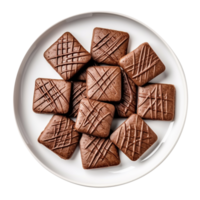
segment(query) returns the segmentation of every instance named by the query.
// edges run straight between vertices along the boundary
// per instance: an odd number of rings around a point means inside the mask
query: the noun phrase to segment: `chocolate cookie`
[[[123,124],[118,127],[116,131],[111,134],[110,139],[121,151],[133,161],[135,161],[141,157],[141,155],[155,143],[157,139],[157,136],[145,122],[137,115],[136,114],[132,114]]]
[[[129,117],[131,114],[136,113],[136,99],[137,101],[136,94],[136,86],[132,80],[132,79],[129,78],[126,73],[122,70],[122,98],[120,102],[115,104],[116,112],[117,110],[116,115],[118,117]]]
[[[101,28],[95,28],[93,32],[93,35],[91,47],[91,51],[92,57],[96,62],[101,63],[112,65],[118,65],[118,63],[119,59],[125,55],[126,55],[129,38],[129,34],[125,32],[107,29]]]
[[[81,100],[77,117],[75,125],[75,129],[79,132],[99,137],[108,137],[110,130],[111,124],[114,116],[115,108],[113,105],[85,98]]]
[[[52,45],[45,51],[44,56],[45,58],[54,69],[64,80],[68,80],[74,76],[86,63],[88,63],[91,58],[91,57],[90,53],[86,51],[83,47],[71,33],[67,32],[66,32]]]
[[[41,134],[38,139],[38,142],[42,144],[55,153],[59,156],[64,159],[69,159],[72,155],[76,148],[79,142],[80,136],[80,134],[74,129],[74,125],[75,123],[70,119],[64,116],[60,115],[54,115],[44,130]]]
[[[113,166],[120,164],[120,160],[117,148],[115,146],[108,138],[100,138],[83,134],[80,141],[80,149],[81,153],[82,163],[84,169],[88,169]]]
[[[119,60],[119,64],[124,70],[127,74],[134,82],[136,85],[141,86],[148,82],[152,79],[154,78],[165,70],[165,66],[164,65],[157,55],[148,43],[143,43],[137,48]]]
[[[71,83],[63,80],[51,79],[42,78],[38,78],[35,82],[35,87],[33,101],[33,111],[37,113],[46,113],[63,114],[67,113],[69,109],[70,96],[71,92]]]
[[[84,98],[86,98],[86,83],[84,82],[78,81],[80,82],[73,82],[72,85],[72,91],[70,103],[70,109],[68,113],[67,112],[67,116],[71,117],[75,117],[77,116],[80,103],[80,101]]]
[[[88,98],[101,101],[114,102],[119,102],[121,99],[121,70],[119,67],[113,66],[99,66],[95,67],[91,67],[87,69],[87,73],[86,90],[87,98]]]
[[[143,87],[138,87],[138,97],[137,114],[141,116],[142,118],[146,119],[161,120],[170,121],[174,119],[175,111],[175,88],[173,85],[165,84],[159,84],[155,83],[153,84],[149,84]]]

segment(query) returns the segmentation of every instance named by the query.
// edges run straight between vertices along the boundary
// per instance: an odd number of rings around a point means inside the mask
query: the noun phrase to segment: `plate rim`
[[[165,41],[163,38],[147,25],[142,22],[139,20],[133,17],[116,12],[96,11],[92,11],[90,12],[85,12],[78,14],[73,15],[59,21],[51,26],[42,33],[37,38],[28,49],[22,60],[18,69],[14,84],[13,99],[13,109],[15,121],[16,124],[22,140],[25,145],[34,158],[48,171],[55,175],[56,176],[64,180],[74,184],[83,186],[88,187],[102,188],[107,187],[111,187],[123,185],[134,181],[146,175],[155,169],[167,158],[174,148],[179,140],[183,130],[186,121],[188,110],[188,88],[185,73],[181,64],[179,60],[174,52],[171,48]],[[28,145],[25,141],[25,139],[22,133],[21,133],[19,125],[17,121],[17,114],[15,102],[16,90],[17,85],[18,77],[20,74],[20,69],[22,68],[23,64],[26,60],[26,58],[31,50],[31,49],[43,35],[47,32],[53,27],[66,20],[71,19],[78,17],[82,15],[88,15],[91,14],[108,14],[115,15],[129,19],[136,22],[140,24],[151,31],[154,34],[162,41],[169,51],[175,60],[177,65],[180,69],[181,75],[184,81],[185,99],[186,106],[185,109],[185,115],[183,121],[183,123],[178,136],[172,147],[169,151],[166,156],[162,158],[160,162],[158,163],[151,169],[145,173],[136,178],[135,179],[126,181],[121,183],[104,185],[96,185],[80,183],[76,181],[71,180],[60,175],[55,172],[49,168],[38,159],[36,155],[32,152]]]

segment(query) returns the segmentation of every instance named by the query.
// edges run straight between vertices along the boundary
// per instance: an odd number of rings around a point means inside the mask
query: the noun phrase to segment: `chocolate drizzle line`
[[[83,61],[79,61],[79,58],[84,57],[90,55],[87,51],[83,50],[81,50],[81,46],[82,47],[78,42],[71,34],[67,33],[65,34],[68,37],[66,38],[62,38],[57,41],[56,47],[56,51],[57,55],[52,57],[47,57],[47,61],[48,60],[56,59],[56,65],[54,65],[54,67],[58,73],[58,69],[59,67],[61,68],[61,72],[60,73],[65,80],[69,80],[73,75],[72,72],[76,73],[78,69],[78,64],[83,64],[87,63]],[[79,46],[78,47],[74,47],[75,42],[79,44]],[[72,41],[69,41],[69,35],[71,35]],[[59,65],[59,58],[61,58],[61,62]],[[73,48],[79,48],[79,50],[78,51]],[[63,48],[65,44],[66,44],[66,48]],[[60,49],[59,50],[59,45],[62,48]],[[61,54],[59,54],[59,51],[61,51]],[[63,70],[63,67],[67,69]],[[63,52],[65,49],[66,53]],[[69,44],[70,42],[71,46]]]
[[[151,53],[150,55],[150,47],[143,46],[140,52],[139,58],[138,62],[136,62],[135,57],[135,53],[134,51],[132,52],[133,56],[133,62],[132,64],[125,67],[124,69],[125,69],[127,73],[131,72],[132,74],[132,78],[137,80],[138,78],[141,83],[142,76],[144,75],[146,80],[147,79],[148,79],[149,74],[149,70],[153,67],[154,68],[153,72],[153,76],[155,76],[155,67],[158,62],[159,62],[159,58],[155,54]]]
[[[52,80],[48,80],[45,84],[42,79],[38,79],[38,81],[36,81],[36,89],[34,90],[39,90],[41,94],[41,96],[37,99],[34,102],[34,104],[41,99],[44,98],[44,99],[40,104],[33,108],[35,109],[42,105],[42,104],[47,103],[45,107],[44,106],[42,110],[40,110],[41,112],[47,108],[47,107],[51,106],[52,110],[55,110],[57,112],[59,108],[57,104],[56,105],[56,101],[57,99],[59,103],[62,110],[63,111],[62,103],[61,103],[60,99],[61,97],[64,101],[68,102],[68,101],[64,95],[62,94],[67,91],[68,90],[66,90],[62,92],[63,88],[64,89],[66,88],[64,87],[59,90],[56,85]],[[46,89],[48,88],[45,86],[49,84],[51,86],[50,89]],[[52,93],[53,91],[53,95]]]
[[[108,116],[111,115],[110,111],[105,114],[102,117],[102,108],[107,108],[107,110],[109,110],[102,102],[101,106],[100,103],[101,102],[95,102],[96,105],[92,105],[93,104],[88,101],[89,105],[89,108],[85,103],[81,102],[81,106],[82,105],[87,109],[86,113],[80,109],[80,112],[85,116],[82,122],[79,127],[84,126],[82,127],[88,126],[87,131],[89,134],[93,134],[93,133],[99,125],[103,128],[101,129],[105,129],[101,124],[104,119]],[[99,104],[100,106],[99,108]]]
[[[102,54],[100,56],[103,54],[103,55],[106,54],[106,56],[109,56],[108,51],[106,51],[110,48],[107,43],[107,42],[113,38],[115,37],[113,36],[117,34],[116,33],[112,34],[112,33],[107,34],[111,36],[109,37],[104,41],[100,44],[99,43],[98,43],[94,46],[97,46],[96,48],[93,49],[93,53],[94,52],[99,49],[101,50],[102,52]],[[105,52],[103,49],[100,49],[103,45],[104,46],[105,44],[107,47],[107,49]],[[112,60],[114,60],[118,58],[113,54],[111,54],[111,56]],[[114,41],[111,46],[115,43]],[[100,39],[101,42],[101,38],[98,36]],[[99,46],[96,45],[98,45],[99,44]],[[98,59],[97,57],[96,59]],[[105,37],[104,38],[105,40]],[[113,58],[114,57],[116,58]]]
[[[117,31],[111,31],[103,29],[102,28],[100,33],[98,33],[99,40],[96,44],[93,40],[93,44],[92,51],[94,52],[98,50],[102,51],[101,52],[99,56],[95,58],[96,61],[100,63],[109,58],[115,62],[118,60],[114,53],[117,49],[120,50],[119,48],[128,38],[129,37],[125,34],[119,32],[120,35],[116,37]],[[102,38],[99,35],[101,35],[104,34]],[[109,44],[107,43],[111,41],[111,44]],[[103,48],[101,47],[105,47],[105,51]],[[106,33],[103,32],[107,31],[106,32]],[[114,38],[114,42],[113,40]]]
[[[102,94],[103,92],[108,98],[108,96],[104,90],[103,91],[102,85],[104,84],[99,84],[100,80],[101,80],[104,78],[102,77],[106,75],[106,72],[104,72],[104,73],[99,79],[99,80],[96,80],[94,76],[93,77],[92,73],[90,73],[89,71],[87,72],[90,77],[92,78],[95,83],[90,87],[89,86],[88,91],[93,88],[97,83],[98,87],[93,94],[93,95],[99,90],[101,90]],[[92,97],[91,95],[90,99]],[[97,72],[96,68],[95,69]],[[107,71],[109,71],[108,69]]]
[[[151,136],[150,138],[149,132],[149,128],[147,128],[147,131],[144,131],[144,121],[142,120],[140,129],[139,127],[138,129],[138,116],[136,117],[136,121],[133,126],[135,127],[131,128],[131,124],[126,124],[126,122],[121,126],[115,141],[117,146],[119,146],[120,149],[124,149],[124,152],[130,151],[132,156],[133,158],[135,154],[141,155],[142,143],[144,143],[149,146],[151,145],[150,142]],[[147,137],[142,136],[145,132],[147,135]],[[133,131],[133,136],[132,136],[131,132]],[[121,139],[121,144],[120,141],[120,137]],[[145,147],[144,149],[146,150]],[[136,149],[137,147],[137,151]]]
[[[143,118],[150,109],[151,115],[151,119],[157,119],[157,115],[159,111],[161,114],[161,119],[164,120],[166,115],[167,118],[168,114],[172,114],[173,113],[169,113],[168,110],[167,102],[173,100],[168,99],[168,95],[166,91],[165,97],[164,95],[163,97],[162,85],[158,85],[158,84],[150,91],[147,92],[149,93],[140,93],[139,92],[138,97],[144,98],[142,102],[139,105],[138,103],[138,108],[141,107],[149,98],[149,105],[144,111],[142,114],[142,116]],[[164,103],[162,102],[166,102],[166,106],[164,110]],[[160,106],[161,111],[158,110],[158,107]],[[154,94],[155,94],[155,97],[151,96]],[[155,114],[155,118],[154,116]]]
[[[93,87],[97,85],[98,86],[95,90],[90,97],[91,98],[98,92],[100,93],[96,99],[97,100],[99,100],[103,94],[109,99],[110,99],[106,92],[106,91],[110,89],[108,87],[110,86],[116,91],[112,84],[115,79],[121,72],[115,73],[116,70],[118,70],[118,68],[115,68],[113,71],[112,68],[108,68],[102,75],[100,73],[99,75],[98,68],[97,70],[95,66],[94,68],[96,72],[99,76],[99,77],[97,80],[88,70],[87,72],[90,77],[91,77],[94,82],[93,85],[88,88],[88,91],[92,89]],[[109,80],[109,83],[106,83],[107,80]],[[108,73],[108,72],[110,72],[109,76]]]
[[[65,118],[62,116],[60,120],[61,121],[58,121],[54,120],[54,123],[51,125],[50,130],[54,129],[53,130],[53,133],[51,138],[44,140],[44,142],[48,142],[53,143],[51,150],[62,149],[66,147],[69,147],[73,145],[78,143],[79,139],[79,134],[74,128],[74,124],[72,124],[70,123],[70,119],[66,118]],[[67,153],[70,149],[71,148],[67,148]],[[71,141],[75,138],[77,139],[75,141]]]
[[[90,141],[85,145],[85,149],[88,149],[91,145],[92,147],[87,153],[88,155],[86,159],[89,163],[89,166],[87,167],[95,167],[99,160],[103,161],[104,160],[105,160],[107,165],[110,166],[109,162],[106,157],[107,153],[109,153],[116,157],[118,159],[115,154],[114,154],[110,151],[111,145],[112,147],[112,142],[108,139],[93,137],[93,135],[90,139]]]

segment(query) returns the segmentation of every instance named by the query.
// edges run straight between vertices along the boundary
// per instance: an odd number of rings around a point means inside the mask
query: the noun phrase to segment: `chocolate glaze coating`
[[[134,50],[119,60],[119,64],[124,70],[127,74],[134,82],[136,85],[141,86],[148,82],[152,79],[154,78],[165,70],[165,66],[164,65],[157,55],[148,43],[143,43],[138,47]]]
[[[114,116],[115,108],[113,105],[85,98],[81,100],[77,117],[75,125],[75,129],[79,132],[99,137],[108,137],[110,130],[111,124]]]
[[[76,148],[79,142],[80,136],[80,134],[74,129],[74,125],[75,123],[70,119],[64,116],[60,115],[54,115],[44,130],[41,134],[38,139],[38,142],[42,144],[48,148],[59,156],[64,159],[69,159],[72,155]]]
[[[135,161],[141,157],[141,155],[155,143],[157,139],[157,136],[145,122],[136,114],[132,114],[130,117],[111,134],[110,139],[127,157],[133,161]]]
[[[88,98],[101,101],[112,102],[119,102],[121,99],[121,70],[119,67],[115,66],[99,66],[95,67],[89,67],[87,70],[86,92]]]
[[[137,101],[136,92],[136,86],[132,80],[132,79],[129,78],[126,73],[122,70],[122,98],[120,102],[115,104],[116,112],[116,116],[119,117],[129,117],[131,114],[136,113],[136,99]]]
[[[120,160],[117,148],[115,146],[108,138],[100,138],[83,134],[80,141],[80,148],[82,161],[82,165],[84,169],[88,169],[113,166],[120,164]]]
[[[96,62],[101,63],[112,65],[117,65],[120,58],[126,55],[129,38],[129,34],[125,32],[107,29],[101,28],[95,28],[93,32],[93,35],[91,47],[91,53],[92,57]]]
[[[91,57],[90,53],[86,51],[83,47],[71,33],[67,32],[66,32],[53,44],[45,51],[44,56],[45,58],[53,68],[64,80],[68,80],[72,78],[84,65],[90,61]]]
[[[145,119],[160,120],[170,121],[174,119],[175,111],[175,88],[173,85],[167,84],[162,84],[154,83],[152,84],[148,84],[142,87],[138,87],[138,97],[137,114],[141,116],[141,117]]]
[[[84,98],[86,98],[86,83],[84,82],[78,81],[80,82],[72,82],[72,90],[70,104],[70,108],[68,114],[67,112],[67,116],[71,117],[75,117],[77,116],[80,103],[80,101]]]
[[[33,101],[33,111],[37,113],[46,113],[63,114],[67,113],[69,109],[70,98],[71,90],[71,82],[67,82],[63,80],[54,79],[38,78],[35,82],[35,87]]]

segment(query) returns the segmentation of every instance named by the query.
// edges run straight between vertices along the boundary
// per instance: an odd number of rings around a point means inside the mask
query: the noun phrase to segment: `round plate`
[[[68,181],[85,186],[102,187],[112,186],[126,183],[137,179],[145,175],[159,165],[169,154],[177,142],[183,128],[187,112],[187,88],[186,81],[182,67],[175,55],[168,45],[153,31],[145,25],[132,18],[118,14],[97,12],[98,13],[87,13],[74,16],[66,19],[56,24],[43,33],[33,44],[25,55],[18,72],[15,84],[14,93],[14,111],[18,127],[22,137],[28,147],[36,159],[47,169],[54,174]],[[48,63],[43,56],[44,51],[53,43],[65,32],[71,32],[89,52],[91,43],[92,34],[94,27],[100,27],[129,32],[130,38],[128,49],[128,53],[144,42],[148,42],[166,66],[166,71],[155,78],[152,82],[159,83],[166,83],[175,85],[176,89],[176,99],[175,120],[171,122],[145,120],[158,136],[158,140],[138,161],[133,162],[120,151],[121,164],[113,167],[85,170],[82,167],[80,152],[78,147],[70,160],[64,160],[42,145],[37,142],[38,137],[45,127],[52,116],[47,114],[37,114],[32,111],[33,94],[35,81],[38,77],[49,78],[61,78]],[[125,119],[114,119],[111,130],[115,130]]]

